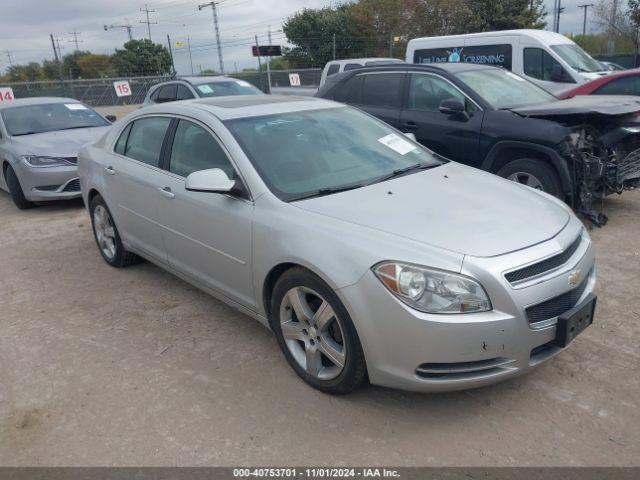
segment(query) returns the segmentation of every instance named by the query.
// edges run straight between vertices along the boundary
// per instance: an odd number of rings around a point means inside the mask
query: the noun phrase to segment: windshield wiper
[[[426,170],[442,165],[439,163],[434,164],[422,163],[418,163],[406,167],[394,170],[393,172],[387,175],[378,178],[369,184],[374,184],[395,178],[410,173],[414,171],[422,170]]]
[[[353,184],[334,187],[330,187],[322,188],[312,192],[309,192],[299,195],[288,198],[287,201],[288,202],[311,198],[319,197],[355,189],[360,188],[365,185],[359,183],[357,184]]]

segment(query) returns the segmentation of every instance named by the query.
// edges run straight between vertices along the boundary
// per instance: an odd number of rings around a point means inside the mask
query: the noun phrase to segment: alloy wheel
[[[339,318],[327,300],[313,290],[306,287],[294,287],[287,292],[281,303],[279,319],[282,333],[287,348],[299,366],[311,376],[323,380],[330,380],[336,378],[344,369],[346,358],[346,350],[343,327]]]
[[[507,177],[507,179],[530,187],[536,189],[540,190],[544,190],[541,182],[538,178],[533,175],[529,173],[523,172],[515,172]]]
[[[106,208],[99,204],[94,210],[93,218],[94,220],[94,229],[97,242],[102,253],[111,261],[116,255],[116,246],[115,231],[111,217]]]

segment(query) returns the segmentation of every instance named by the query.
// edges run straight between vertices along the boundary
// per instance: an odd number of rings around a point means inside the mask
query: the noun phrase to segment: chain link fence
[[[147,76],[143,77],[136,77],[66,80],[58,81],[14,82],[0,84],[0,87],[12,87],[15,98],[40,97],[44,96],[73,98],[95,107],[141,104],[150,88],[159,83],[181,77],[161,76]],[[301,87],[318,87],[322,69],[300,69],[302,70],[271,71],[271,86],[276,87],[288,87],[288,93],[295,93],[295,88],[290,86],[289,73],[297,73],[300,79]],[[267,72],[243,72],[235,74],[228,74],[228,76],[244,80],[252,84],[266,93],[269,93]],[[131,96],[117,97],[114,87],[113,82],[127,80],[131,89]]]

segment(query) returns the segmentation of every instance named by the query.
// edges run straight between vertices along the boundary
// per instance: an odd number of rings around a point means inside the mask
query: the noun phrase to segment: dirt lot
[[[19,212],[4,192],[0,194],[0,465],[196,465],[281,464],[350,465],[640,465],[640,190],[611,198],[605,205],[611,223],[592,232],[599,258],[598,319],[566,352],[527,376],[479,390],[451,394],[424,395],[367,387],[348,397],[330,397],[305,386],[286,364],[270,331],[147,262],[124,270],[116,270],[102,262],[92,238],[88,216],[80,203],[59,203]]]

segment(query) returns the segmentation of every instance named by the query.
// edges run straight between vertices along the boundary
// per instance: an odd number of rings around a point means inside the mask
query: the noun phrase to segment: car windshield
[[[574,69],[579,72],[597,72],[605,70],[599,62],[594,59],[577,45],[573,44],[561,44],[557,45],[552,45],[551,49],[555,52]]]
[[[311,110],[229,120],[225,123],[250,159],[258,172],[275,195],[286,201],[333,193],[340,190],[355,188],[403,174],[443,164],[433,154],[383,123],[350,107]]]
[[[93,110],[80,103],[52,103],[46,104],[13,107],[2,109],[1,114],[6,128],[10,136],[20,136],[61,130],[107,126],[111,124]]]
[[[509,71],[497,68],[470,70],[458,73],[457,77],[465,83],[495,109],[507,109],[545,103],[557,100],[554,96],[532,83]]]
[[[260,90],[244,80],[230,80],[228,81],[219,81],[200,84],[195,86],[200,97],[213,97],[239,95],[250,95],[263,94]]]

